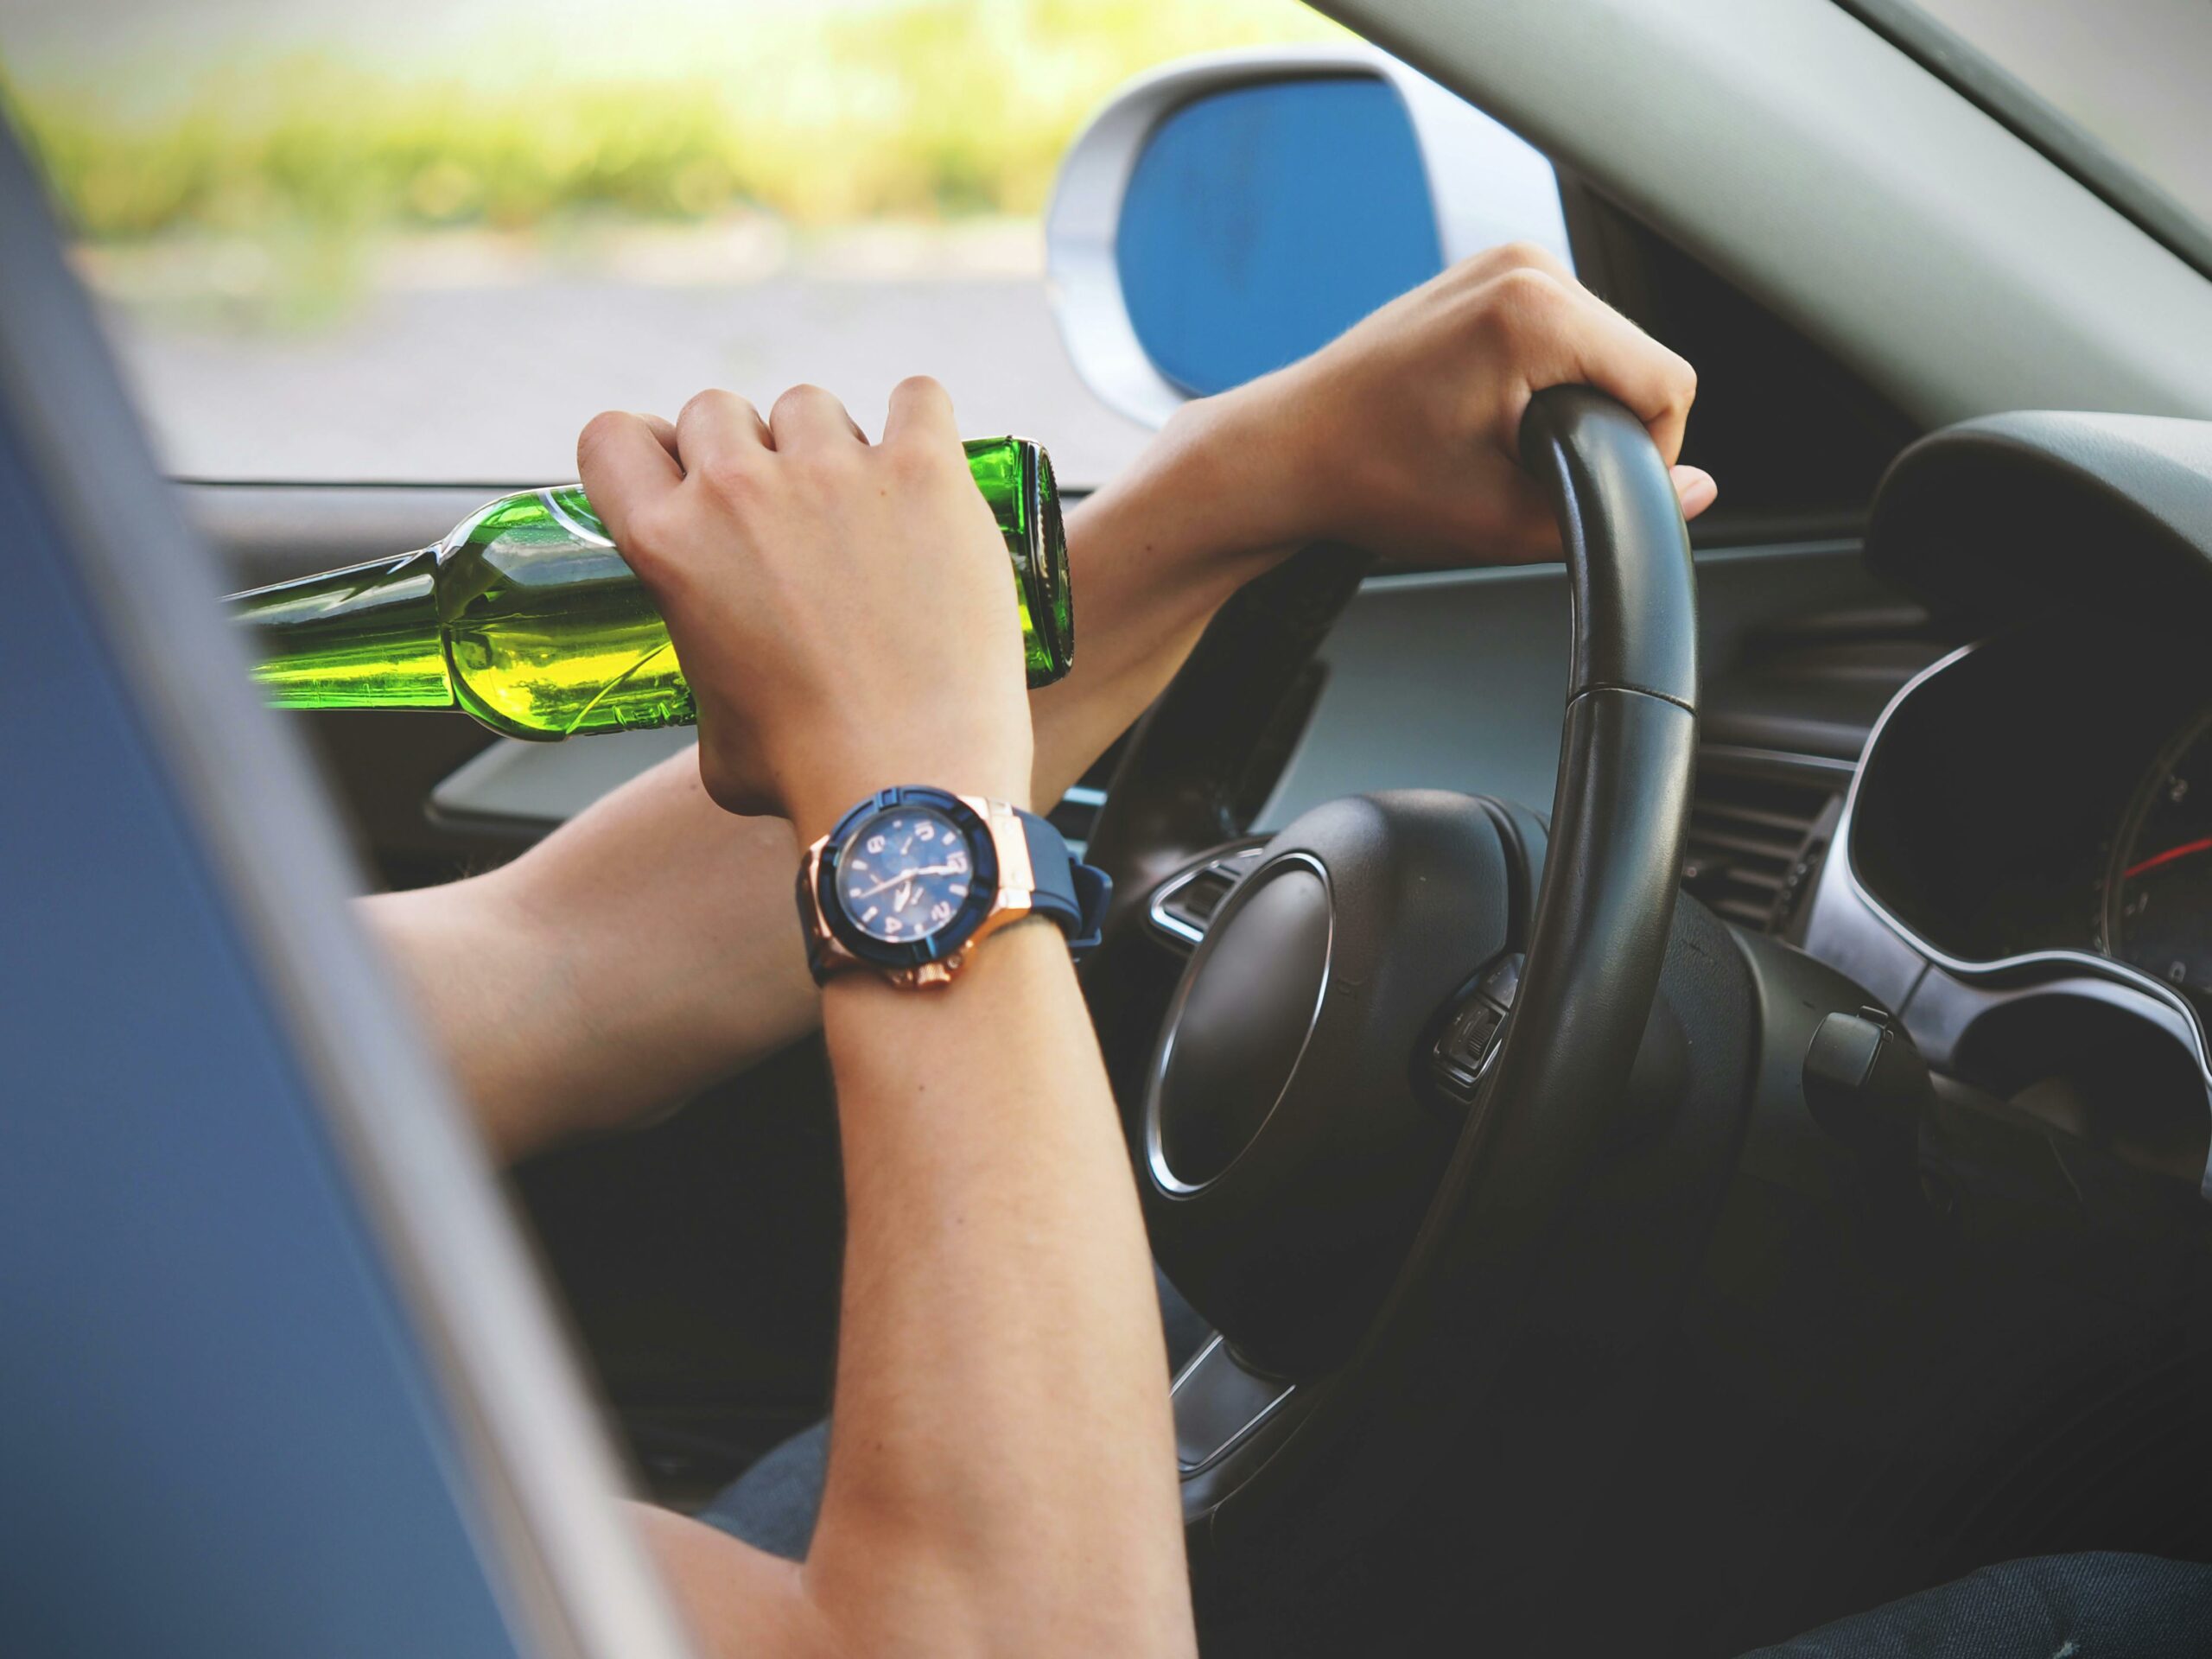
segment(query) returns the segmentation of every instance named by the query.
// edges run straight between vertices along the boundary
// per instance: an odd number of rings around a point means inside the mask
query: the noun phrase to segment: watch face
[[[974,849],[966,833],[947,815],[931,807],[912,804],[891,808],[863,821],[841,846],[836,865],[834,888],[847,920],[863,935],[889,944],[912,944],[931,938],[960,917],[976,880]]]

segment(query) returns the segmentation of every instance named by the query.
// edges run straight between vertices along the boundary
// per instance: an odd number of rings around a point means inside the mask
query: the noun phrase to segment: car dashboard
[[[1885,479],[1864,541],[1701,550],[1698,568],[1706,675],[1684,890],[1736,927],[1796,944],[1864,987],[1950,1084],[2017,1119],[2023,1115],[2200,1187],[2212,1122],[2212,427],[2134,417],[2019,413],[1946,429],[1908,449]],[[1555,568],[1370,578],[1321,648],[1321,688],[1256,832],[1270,830],[1322,799],[1361,791],[1425,783],[1546,803],[1556,756],[1566,600]]]
[[[2212,443],[2197,423],[2098,416],[2017,415],[1951,428],[1907,451],[1885,484],[1868,538],[1868,563],[1966,637],[1901,687],[1871,728],[1802,925],[1805,948],[1855,978],[1899,1018],[1933,1066],[1965,1084],[2146,1166],[2187,1177],[2205,1191],[2212,1064]]]
[[[2204,652],[2205,620],[2118,614],[2028,626],[1958,651],[1916,681],[1875,732],[1854,801],[1850,855],[1859,888],[1919,939],[1955,961],[1990,965],[2056,951],[2095,956],[2178,988],[2201,1011],[2212,1009],[2212,657]]]

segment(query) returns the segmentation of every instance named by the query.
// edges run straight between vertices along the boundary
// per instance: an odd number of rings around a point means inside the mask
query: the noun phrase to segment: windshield
[[[2212,0],[1918,0],[1919,11],[1959,36],[1999,69],[2065,117],[2114,159],[2150,183],[2190,218],[2200,234],[2212,228]]]
[[[969,435],[1016,432],[1048,442],[1064,486],[1092,486],[1120,470],[1146,435],[1084,388],[1062,347],[1046,292],[1041,213],[1070,137],[1126,77],[1198,50],[1347,38],[1298,0],[0,0],[0,93],[44,168],[165,465],[175,474],[220,480],[535,482],[572,476],[575,431],[601,407],[674,413],[701,386],[719,384],[766,404],[791,383],[822,383],[873,424],[898,379],[925,372],[945,382]]]

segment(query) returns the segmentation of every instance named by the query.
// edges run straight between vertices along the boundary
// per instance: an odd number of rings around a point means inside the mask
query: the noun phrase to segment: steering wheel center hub
[[[1158,1080],[1159,1106],[1146,1148],[1154,1179],[1164,1191],[1189,1198],[1220,1177],[1262,1133],[1292,1080],[1320,1014],[1327,988],[1333,925],[1333,899],[1326,867],[1309,853],[1291,850],[1274,859],[1246,878],[1231,915],[1221,917],[1204,948],[1205,971],[1192,970],[1164,1052]]]
[[[1331,801],[1287,826],[1215,917],[1171,1004],[1145,1092],[1142,1183],[1155,1249],[1171,1278],[1244,1357],[1284,1376],[1308,1375],[1342,1358],[1371,1317],[1420,1218],[1460,1122],[1460,1107],[1431,1085],[1425,1060],[1436,1017],[1472,975],[1507,949],[1534,905],[1529,840],[1541,841],[1534,820],[1498,804],[1440,791],[1401,791]]]

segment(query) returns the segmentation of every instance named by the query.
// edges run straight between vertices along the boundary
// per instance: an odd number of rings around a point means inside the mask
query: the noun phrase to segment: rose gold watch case
[[[995,897],[983,918],[957,950],[939,959],[906,968],[887,967],[860,958],[836,936],[822,908],[819,878],[822,860],[833,836],[820,836],[804,851],[802,864],[803,915],[817,944],[817,974],[822,981],[855,969],[869,970],[899,989],[917,989],[949,984],[963,969],[978,945],[996,932],[1033,914],[1035,878],[1027,832],[1015,810],[1007,803],[980,797],[954,795],[982,819],[994,845],[999,873]]]

